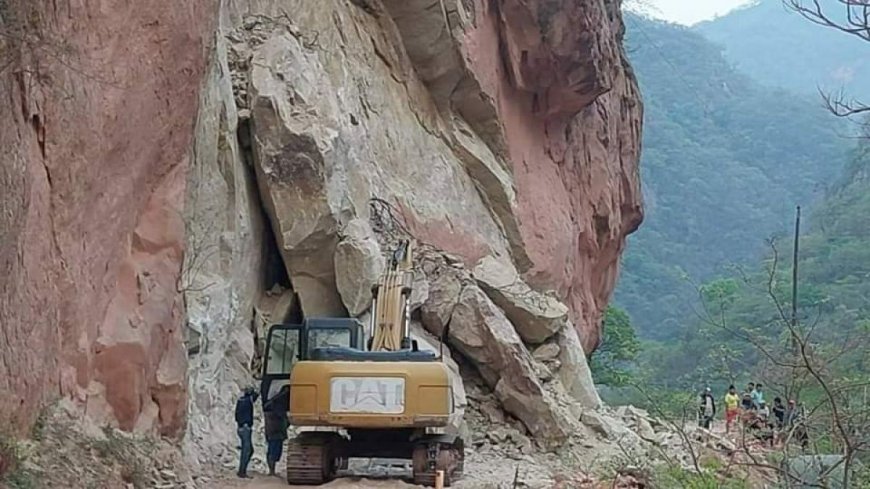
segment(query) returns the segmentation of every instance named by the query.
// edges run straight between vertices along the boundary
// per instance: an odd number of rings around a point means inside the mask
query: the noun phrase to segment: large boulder
[[[377,282],[385,267],[385,261],[375,235],[366,221],[359,219],[354,219],[341,232],[342,238],[336,248],[334,259],[334,263],[336,274],[336,287],[348,312],[353,316],[357,316],[370,307],[372,298],[372,286]]]
[[[430,260],[423,260],[421,266],[427,278],[427,284],[428,292],[427,297],[420,307],[421,320],[428,331],[437,336],[441,336],[450,319],[457,304],[463,288],[463,283],[468,281],[463,275],[463,271],[449,266],[444,262],[438,262]]]
[[[585,353],[578,334],[576,330],[570,322],[565,322],[562,328],[555,337],[556,342],[559,346],[558,358],[560,365],[557,374],[569,396],[585,408],[596,409],[601,406],[602,402],[595,386]]]
[[[536,344],[544,342],[562,328],[568,317],[568,307],[555,298],[532,289],[521,277],[510,262],[487,256],[474,268],[473,275],[478,284],[486,293],[504,312],[525,342]]]
[[[486,295],[481,289],[473,285],[467,285],[461,293],[450,320],[449,337],[451,345],[474,363],[507,412],[517,417],[542,444],[555,445],[565,441],[572,433],[574,425],[570,414],[544,386],[538,378],[538,368],[513,326],[504,314]]]
[[[313,97],[332,98],[326,91],[331,84],[316,58],[306,55],[302,46],[291,35],[276,35],[269,38],[253,53],[249,78],[252,142],[255,170],[262,201],[270,220],[286,269],[299,298],[303,312],[310,316],[341,316],[346,312],[336,284],[334,256],[340,237],[339,232],[358,212],[346,184],[343,169],[334,150],[337,135],[327,122],[335,116],[333,106],[316,106]],[[365,192],[365,180],[359,179],[355,188]],[[292,63],[293,78],[288,75],[289,66],[284,63]],[[315,91],[304,96],[300,92]]]

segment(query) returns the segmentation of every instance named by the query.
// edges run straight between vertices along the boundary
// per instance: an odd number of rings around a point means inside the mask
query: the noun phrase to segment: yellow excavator
[[[410,241],[402,241],[392,255],[386,271],[373,287],[371,318],[368,334],[358,320],[350,318],[307,318],[300,324],[278,324],[269,328],[261,387],[262,400],[272,408],[289,410],[290,423],[301,429],[297,435],[288,439],[286,453],[288,483],[292,485],[318,485],[333,479],[339,470],[347,467],[349,458],[378,458],[411,459],[414,484],[433,486],[440,471],[446,487],[462,476],[465,442],[456,434],[444,433],[455,407],[448,367],[434,352],[420,350],[410,335],[410,299],[412,279],[412,251]]]

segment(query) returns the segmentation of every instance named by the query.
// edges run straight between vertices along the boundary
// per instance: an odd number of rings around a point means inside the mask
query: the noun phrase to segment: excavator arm
[[[393,254],[388,265],[387,269],[373,289],[372,316],[370,328],[370,351],[396,351],[410,348],[410,297],[413,277],[412,268],[412,247],[410,241],[403,240]]]

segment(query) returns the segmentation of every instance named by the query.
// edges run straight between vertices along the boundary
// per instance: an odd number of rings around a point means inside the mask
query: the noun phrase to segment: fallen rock
[[[523,280],[510,262],[496,260],[493,256],[488,256],[479,262],[473,273],[475,280],[486,293],[504,312],[525,342],[536,344],[542,343],[559,331],[568,319],[568,308],[557,299],[534,290]]]
[[[725,437],[704,428],[699,427],[694,431],[693,435],[696,440],[701,442],[709,448],[716,450],[724,450],[730,452],[737,449],[735,443]]]
[[[351,316],[357,316],[370,307],[372,299],[372,286],[377,282],[385,267],[385,261],[379,245],[371,228],[367,222],[361,219],[354,219],[341,231],[342,238],[336,248],[334,259],[336,287],[346,308]]]
[[[475,364],[486,383],[490,386],[506,411],[517,417],[529,430],[532,435],[545,445],[556,445],[565,441],[573,430],[573,424],[570,416],[544,388],[539,381],[534,361],[512,325],[498,307],[476,286],[470,285],[463,289],[450,321],[449,336],[452,345]]]
[[[496,424],[500,424],[505,422],[505,417],[503,412],[500,407],[492,403],[482,402],[478,407],[482,414],[492,423]]]
[[[418,270],[414,270],[414,277],[412,283],[412,290],[410,298],[410,307],[412,311],[418,310],[427,300],[429,296],[429,283],[424,273]]]
[[[620,406],[616,409],[615,414],[629,424],[630,427],[643,439],[650,442],[657,443],[659,439],[653,427],[651,419],[647,411],[628,405],[630,406]]]
[[[597,409],[603,404],[596,389],[578,333],[571,323],[566,321],[556,336],[556,343],[560,346],[558,358],[561,364],[557,374],[569,396],[575,400],[583,407],[589,409]]]
[[[615,430],[611,422],[600,413],[596,411],[586,411],[581,416],[580,420],[585,425],[606,438],[612,438]]]
[[[536,360],[544,362],[556,360],[560,353],[560,346],[556,343],[545,343],[534,350],[532,355]]]
[[[445,264],[423,262],[422,266],[428,282],[428,294],[420,309],[422,323],[428,331],[437,336],[441,336],[454,311],[463,288],[463,280],[461,271]]]

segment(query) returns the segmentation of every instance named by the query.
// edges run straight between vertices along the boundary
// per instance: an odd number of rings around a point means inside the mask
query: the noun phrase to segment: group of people
[[[282,455],[284,441],[287,437],[288,423],[287,413],[288,397],[288,387],[284,386],[273,398],[263,400],[264,428],[267,445],[267,463],[269,470],[269,475],[275,475],[275,468]],[[237,401],[235,409],[235,419],[237,426],[237,431],[240,441],[240,461],[237,475],[241,478],[250,478],[247,469],[254,452],[252,438],[254,419],[254,405],[259,396],[253,387],[246,387]]]
[[[808,443],[808,437],[803,421],[803,406],[790,399],[786,406],[780,397],[774,397],[772,408],[766,403],[762,384],[750,382],[742,393],[738,394],[735,385],[730,385],[724,398],[725,408],[726,433],[730,432],[733,424],[739,420],[746,429],[754,434],[759,438],[775,443],[777,439],[785,438],[780,434],[791,432],[796,440],[805,448]],[[716,414],[716,403],[711,389],[708,387],[701,393],[699,411],[699,426],[709,429]]]

